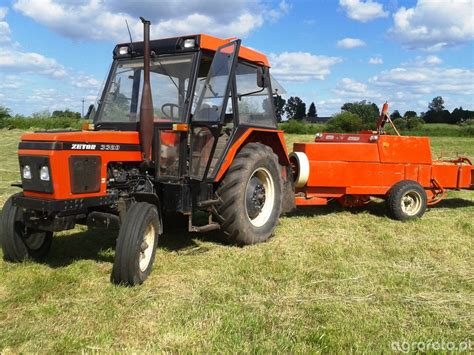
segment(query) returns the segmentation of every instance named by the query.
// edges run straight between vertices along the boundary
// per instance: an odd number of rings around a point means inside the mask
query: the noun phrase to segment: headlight
[[[124,55],[128,54],[129,50],[129,47],[127,46],[121,46],[123,47],[119,47],[119,55]]]
[[[31,171],[31,167],[29,165],[25,165],[22,170],[22,175],[24,179],[30,179],[32,178]]]
[[[49,169],[48,166],[42,166],[40,170],[40,179],[44,181],[49,181],[50,179]]]
[[[195,39],[188,39],[184,40],[184,48],[194,48],[195,46]]]

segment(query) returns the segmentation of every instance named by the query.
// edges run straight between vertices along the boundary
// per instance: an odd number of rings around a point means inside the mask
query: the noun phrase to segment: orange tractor
[[[220,230],[228,241],[241,245],[264,242],[271,236],[281,213],[292,210],[297,205],[319,205],[335,198],[347,205],[366,203],[371,195],[387,198],[394,217],[403,219],[421,216],[428,202],[435,202],[446,188],[474,188],[472,166],[460,165],[468,160],[449,165],[432,165],[427,138],[383,136],[379,132],[356,135],[325,134],[317,137],[315,143],[295,144],[295,152],[289,158],[282,130],[277,130],[268,60],[265,55],[241,45],[241,40],[224,40],[202,34],[149,41],[149,21],[142,19],[144,26],[144,42],[118,44],[113,51],[114,60],[90,128],[80,131],[49,131],[24,134],[18,147],[22,192],[13,195],[4,205],[1,222],[0,239],[5,259],[13,262],[44,257],[50,249],[54,232],[71,229],[77,224],[106,227],[120,226],[111,279],[116,284],[134,285],[142,283],[151,272],[159,237],[172,214],[187,215],[189,232]],[[209,220],[204,224],[196,225],[194,216],[197,211],[206,213]]]

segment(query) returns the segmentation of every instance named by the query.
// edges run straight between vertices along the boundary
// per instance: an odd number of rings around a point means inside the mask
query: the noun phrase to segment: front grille
[[[101,156],[89,156],[91,155],[83,156],[74,155],[69,158],[70,181],[71,187],[71,192],[74,194],[91,193],[100,191],[101,169]]]
[[[40,192],[45,193],[53,193],[52,170],[51,172],[49,157],[45,156],[19,156],[20,170],[21,177],[22,181],[22,186],[24,191]],[[45,181],[40,179],[40,169],[44,166],[48,166],[49,171],[50,181]],[[30,166],[31,172],[31,179],[27,179],[23,178],[23,169],[26,165]]]

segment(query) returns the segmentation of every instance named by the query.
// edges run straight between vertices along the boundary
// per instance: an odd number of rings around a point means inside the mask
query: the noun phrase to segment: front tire
[[[392,187],[387,198],[386,203],[389,216],[394,219],[402,221],[420,218],[425,212],[427,204],[427,198],[426,193],[422,186],[415,181],[405,180],[399,182]]]
[[[133,286],[141,284],[146,280],[152,269],[157,247],[161,222],[159,216],[156,206],[143,202],[139,202],[133,204],[127,212],[121,226],[117,240],[115,256],[111,279],[113,283],[129,286]]]
[[[21,262],[28,259],[41,260],[49,253],[52,244],[53,232],[42,231],[26,227],[23,221],[23,209],[13,205],[12,200],[15,195],[8,199],[3,208],[2,212],[0,238],[0,243],[2,247],[4,259],[11,262]]]
[[[267,241],[274,231],[281,213],[282,200],[282,183],[281,168],[275,155],[271,148],[260,143],[249,143],[237,154],[226,175],[217,190],[216,194],[220,202],[214,209],[214,215],[221,225],[224,234],[230,242],[240,245],[249,245]]]

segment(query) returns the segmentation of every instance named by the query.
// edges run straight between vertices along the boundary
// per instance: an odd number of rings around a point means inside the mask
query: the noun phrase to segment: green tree
[[[444,101],[442,97],[440,96],[436,96],[438,97],[433,98],[431,103],[429,103],[428,107],[430,111],[440,112],[444,110]]]
[[[406,111],[403,117],[407,119],[409,118],[416,117],[417,117],[417,113],[414,111],[408,110],[410,111]]]
[[[309,107],[308,113],[308,117],[313,118],[317,117],[317,112],[316,107],[314,103],[315,102],[312,102]]]
[[[275,110],[275,115],[278,122],[281,122],[282,118],[283,114],[284,116],[286,100],[281,97],[280,95],[277,95],[273,97],[274,106]]]
[[[327,123],[327,132],[340,132],[355,133],[360,131],[363,127],[363,123],[360,117],[356,114],[349,112],[345,111],[335,115]]]
[[[457,124],[458,124],[471,119],[474,119],[474,111],[466,110],[465,110],[461,107],[457,108],[455,108],[452,112],[450,118],[450,123]]]
[[[285,108],[285,112],[289,120],[290,119],[301,119],[305,116],[306,110],[306,106],[302,100],[298,97],[290,97],[287,101]]]
[[[6,119],[11,117],[10,114],[10,110],[6,107],[0,105],[0,128],[5,128],[7,125]]]
[[[79,112],[75,112],[71,111],[68,109],[67,109],[63,111],[61,110],[55,110],[51,115],[51,117],[56,117],[69,118],[81,120],[81,115]]]
[[[379,116],[379,110],[376,104],[363,100],[363,101],[351,103],[345,103],[341,108],[341,110],[355,114],[359,116],[363,123],[363,127],[367,129],[374,129]]]
[[[406,130],[407,128],[407,121],[404,119],[400,117],[396,117],[398,118],[391,118],[394,124],[397,128],[399,130]]]
[[[394,110],[390,116],[391,120],[394,121],[396,119],[402,118],[402,117],[398,110]]]
[[[0,106],[0,119],[8,118],[11,117],[10,113],[10,109],[1,105]]]
[[[302,120],[306,115],[306,105],[305,103],[301,101],[302,102],[298,104],[295,116],[294,118],[300,120]]]

